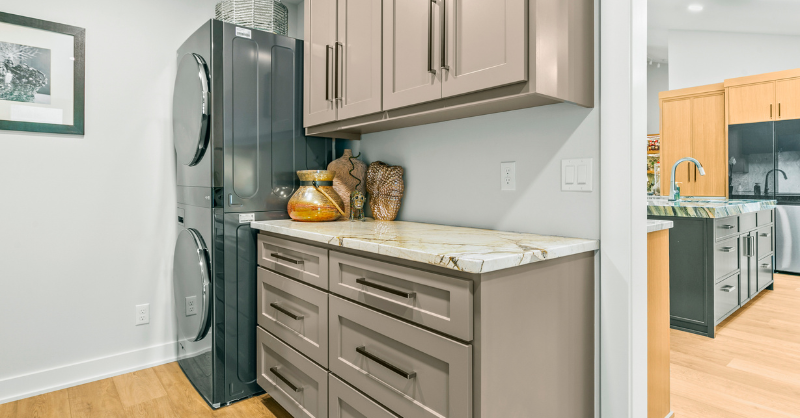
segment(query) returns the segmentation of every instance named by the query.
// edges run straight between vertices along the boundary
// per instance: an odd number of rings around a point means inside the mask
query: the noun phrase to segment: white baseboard
[[[9,402],[98,380],[152,367],[177,360],[177,350],[175,342],[164,344],[67,365],[0,380],[0,404]]]

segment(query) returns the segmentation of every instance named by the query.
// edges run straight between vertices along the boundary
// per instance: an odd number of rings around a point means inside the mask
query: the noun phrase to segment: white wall
[[[655,134],[660,132],[660,118],[659,101],[658,97],[660,92],[669,90],[669,66],[666,64],[661,64],[660,67],[655,63],[647,66],[647,134]]]
[[[2,11],[86,28],[86,136],[71,136],[0,131],[0,176],[6,186],[6,198],[0,210],[0,284],[0,341],[0,403],[24,396],[174,359],[174,349],[171,303],[172,254],[174,245],[175,181],[171,123],[171,102],[177,48],[192,32],[213,15],[215,0],[142,0],[122,2],[99,0],[35,0],[4,3]],[[134,305],[150,302],[151,324],[134,327]]]
[[[726,79],[769,72],[800,68],[800,36],[754,34],[748,33],[689,31],[669,31],[669,82],[670,90],[722,82]]]

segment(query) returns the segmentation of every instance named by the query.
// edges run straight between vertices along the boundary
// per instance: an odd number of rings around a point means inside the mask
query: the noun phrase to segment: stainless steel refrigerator
[[[250,227],[250,221],[288,218],[285,204],[299,185],[295,172],[304,169],[323,169],[331,159],[331,139],[305,137],[302,125],[303,43],[299,40],[211,20],[190,36],[177,52],[178,67],[173,98],[173,133],[177,165],[177,199],[176,224],[178,235],[174,253],[173,284],[178,363],[192,384],[212,407],[216,408],[261,392],[256,381],[256,233]]]
[[[775,235],[776,252],[775,270],[783,272],[800,274],[800,120],[787,120],[783,121],[729,125],[729,191],[731,199],[771,199],[779,202],[776,212]]]

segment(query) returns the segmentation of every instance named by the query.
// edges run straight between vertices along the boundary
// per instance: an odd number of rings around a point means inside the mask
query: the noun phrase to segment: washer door
[[[201,160],[208,145],[208,129],[210,113],[210,95],[209,88],[210,80],[205,60],[199,55],[192,53],[187,53],[181,58],[178,68],[173,96],[173,134],[178,163],[190,166],[196,165]]]
[[[174,256],[173,279],[176,315],[177,319],[177,336],[179,342],[194,342],[202,340],[208,333],[210,322],[210,272],[209,253],[200,233],[194,229],[184,229],[179,235],[176,244]]]

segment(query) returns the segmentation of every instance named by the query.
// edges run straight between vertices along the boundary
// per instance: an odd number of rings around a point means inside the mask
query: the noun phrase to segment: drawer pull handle
[[[723,286],[720,290],[724,292],[730,293],[734,291],[736,288],[735,286],[729,285],[725,285],[727,286]]]
[[[722,229],[726,229],[730,230],[735,228],[735,226],[733,225],[721,225],[720,228]]]
[[[300,315],[293,313],[290,311],[282,307],[277,303],[273,302],[274,303],[270,303],[270,306],[274,308],[278,311],[283,313],[291,318],[295,320],[302,320],[304,317],[304,315]]]
[[[398,290],[385,286],[367,281],[366,279],[360,278],[356,280],[356,283],[361,284],[365,286],[370,287],[389,293],[399,296],[407,298],[411,298],[415,297],[416,293],[414,292],[409,292]]]
[[[296,386],[292,383],[285,377],[281,374],[278,371],[277,367],[271,367],[269,370],[277,377],[282,381],[292,390],[296,393],[299,392],[303,391],[303,389],[305,388]]]
[[[760,265],[762,266],[760,267],[765,268],[769,268],[770,266],[770,264],[765,263]]]
[[[416,377],[416,371],[408,372],[400,368],[395,366],[388,362],[370,353],[366,350],[365,346],[360,346],[356,348],[357,352],[370,359],[378,363],[388,369],[407,379],[412,379]]]
[[[721,246],[720,251],[729,253],[734,251],[736,249],[733,247],[722,247]]]
[[[770,233],[761,233],[760,236],[763,237],[769,237],[770,235]]]
[[[298,265],[304,264],[304,260],[299,260],[284,256],[277,253],[271,253],[271,257],[282,260],[293,264]]]

